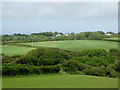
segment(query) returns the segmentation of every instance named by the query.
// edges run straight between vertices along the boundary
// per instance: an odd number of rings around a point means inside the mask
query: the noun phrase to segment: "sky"
[[[88,31],[102,31],[106,32],[111,31],[117,33],[118,31],[118,9],[117,2],[3,2],[2,5],[2,34],[8,34],[21,33],[26,34],[43,32],[50,31],[54,32],[56,31],[66,33],[73,33],[71,32],[78,33]]]

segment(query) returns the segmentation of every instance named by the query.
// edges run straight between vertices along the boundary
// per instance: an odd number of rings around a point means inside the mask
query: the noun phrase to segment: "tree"
[[[107,32],[107,34],[116,34],[113,32]]]
[[[88,38],[92,33],[93,32],[84,32],[84,35]]]
[[[95,33],[106,34],[102,31],[96,31],[98,32],[95,32]]]

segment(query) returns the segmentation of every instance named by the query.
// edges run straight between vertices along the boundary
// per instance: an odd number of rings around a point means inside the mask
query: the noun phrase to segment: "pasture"
[[[12,77],[14,76],[7,77],[3,76],[2,79],[2,87],[5,88],[117,88],[118,86],[118,79],[116,78],[99,77],[94,76],[80,75],[71,75],[67,74],[63,75],[55,74],[49,74],[45,75],[37,75],[21,76],[16,76]]]
[[[23,55],[30,51],[31,50],[35,48],[32,48],[19,46],[14,46],[6,45],[2,45],[2,53],[9,56],[18,55]],[[1,50],[0,49],[0,51],[1,51]]]
[[[33,46],[39,46],[37,47],[42,46],[48,47],[59,48],[65,50],[76,51],[80,51],[86,49],[106,49],[104,50],[109,51],[109,49],[114,48],[118,48],[118,42],[107,41],[97,40],[69,40],[65,41],[53,41],[49,42],[51,41],[41,42],[26,43],[22,43],[20,44],[25,44]]]

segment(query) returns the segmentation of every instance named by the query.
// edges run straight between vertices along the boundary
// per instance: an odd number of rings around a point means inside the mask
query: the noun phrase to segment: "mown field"
[[[76,51],[80,51],[86,49],[105,49],[107,51],[112,48],[118,48],[118,42],[107,41],[97,40],[69,40],[67,41],[55,41],[47,42],[49,41],[45,42],[41,42],[27,43],[22,43],[20,44],[25,44],[33,46],[42,46],[49,47],[58,48],[66,50]]]
[[[61,75],[50,74],[46,75],[36,75],[22,76],[18,76],[12,77],[14,76],[8,77],[3,76],[2,82],[3,88],[117,88],[118,86],[118,79],[116,78],[99,77],[94,76],[80,75],[71,75],[65,74],[67,75]]]
[[[23,44],[28,45],[41,47],[40,46],[48,47],[59,48],[64,50],[77,51],[81,51],[85,49],[106,49],[104,50],[109,51],[109,49],[114,48],[118,48],[118,42],[109,41],[93,40],[71,40],[67,41],[55,41],[47,42],[49,41],[45,42],[41,42],[25,43],[20,43],[18,44]],[[2,48],[2,53],[9,56],[16,55],[23,55],[27,53],[29,51],[33,49],[34,49],[34,48],[19,46],[13,46],[7,45],[3,45]]]
[[[13,46],[7,45],[3,45],[2,48],[2,53],[9,56],[18,55],[23,55],[32,50],[33,49],[35,48],[24,47],[20,46]],[[1,51],[1,50],[0,49],[0,51]]]

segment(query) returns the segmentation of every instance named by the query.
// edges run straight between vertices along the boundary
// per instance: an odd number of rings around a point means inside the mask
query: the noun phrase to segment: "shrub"
[[[9,76],[12,75],[22,75],[35,74],[40,74],[44,73],[42,74],[53,73],[59,73],[60,69],[60,66],[56,65],[57,66],[41,66],[35,67],[37,66],[24,65],[20,64],[16,65],[11,64],[11,67],[8,63],[7,65],[3,65],[2,70],[2,74],[5,75]]]
[[[24,64],[28,64],[38,66],[45,65],[43,66],[54,65],[61,63],[62,63],[62,62],[65,58],[66,60],[69,59],[68,55],[64,52],[60,51],[59,49],[47,48],[39,48],[34,50],[33,50],[29,52],[29,53],[24,56],[20,57],[20,58],[17,62],[17,63]]]
[[[1,55],[0,56],[1,58],[2,56],[2,63],[9,63],[13,61],[13,58],[9,56],[3,54]]]
[[[72,60],[67,60],[69,61],[65,61],[67,62],[63,64],[64,69],[67,73],[68,72],[80,71],[85,70],[83,69],[90,67],[88,65],[78,62],[80,61]]]
[[[106,74],[105,69],[104,69],[101,67],[92,67],[90,68],[88,70],[88,68],[83,71],[86,75],[101,76],[106,76]]]
[[[83,50],[81,53],[81,56],[85,56],[92,57],[96,56],[97,57],[102,56],[106,56],[107,54],[108,53],[104,50],[100,49],[85,49],[87,50]]]
[[[82,56],[84,57],[75,57],[71,59],[76,60],[82,63],[85,63],[91,59],[91,58],[87,56]]]
[[[118,72],[116,72],[116,71],[112,69],[110,73],[110,76],[113,77],[118,77]]]
[[[97,57],[95,56],[93,57],[85,63],[87,64],[88,64],[88,65],[97,67],[102,66],[107,66],[108,64],[107,59],[106,61],[105,57]]]
[[[118,49],[114,48],[112,48],[108,51],[111,53],[118,53]]]
[[[20,55],[13,55],[12,58],[20,58],[22,56]]]
[[[106,74],[110,76],[111,77],[117,77],[118,75],[119,67],[117,66],[119,66],[117,62],[116,62],[112,64],[109,64],[106,69]]]

